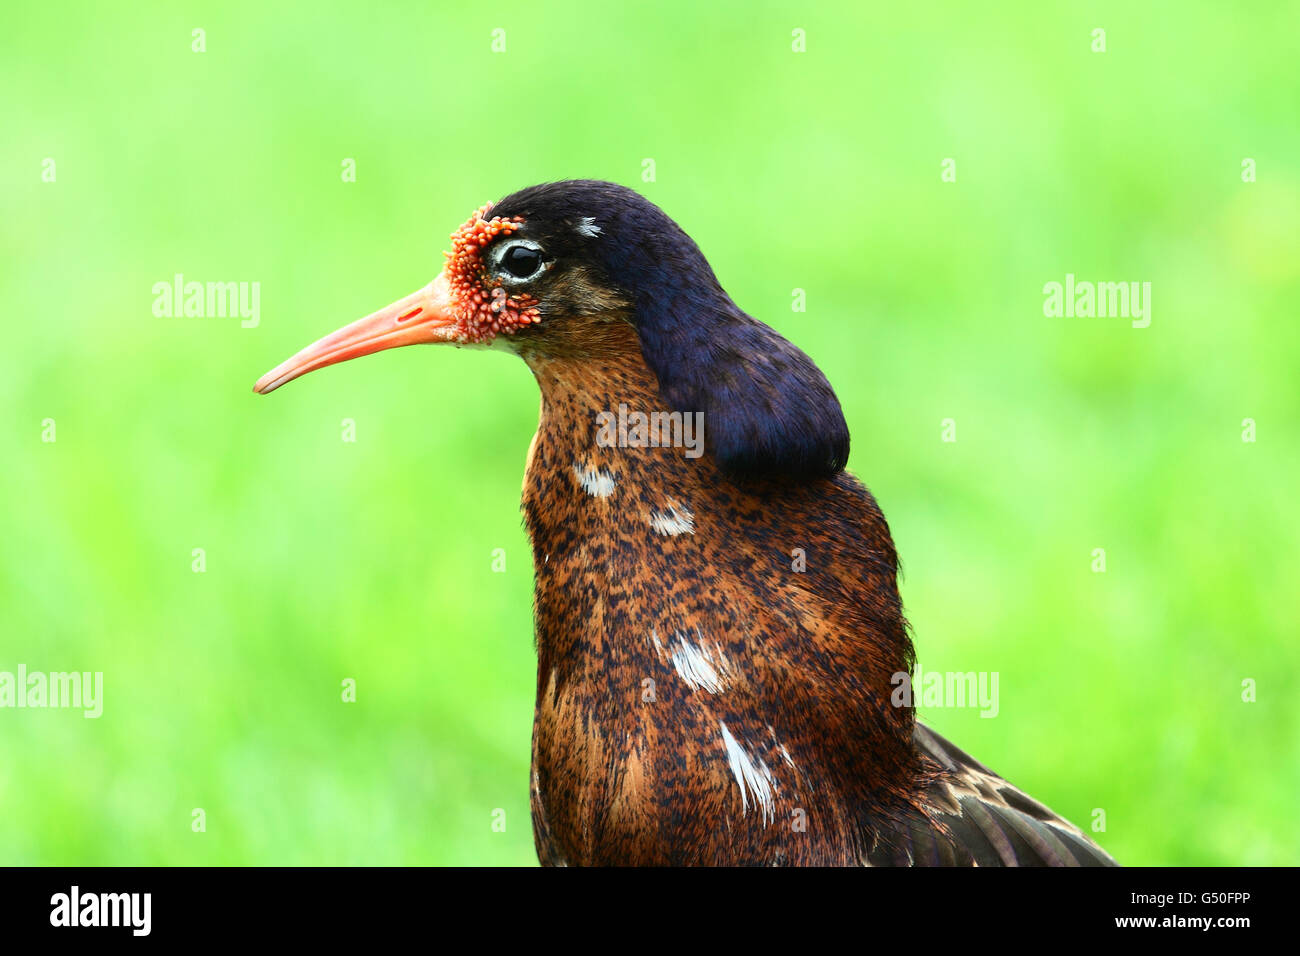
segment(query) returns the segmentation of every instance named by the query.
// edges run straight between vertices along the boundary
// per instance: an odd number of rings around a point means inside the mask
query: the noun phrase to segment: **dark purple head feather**
[[[632,304],[632,318],[646,363],[658,378],[664,401],[673,411],[704,412],[706,443],[721,467],[734,478],[773,478],[802,482],[828,477],[844,469],[849,455],[849,433],[838,399],[825,377],[809,357],[770,328],[746,314],[728,297],[695,242],[662,210],[632,190],[607,182],[581,180],[538,185],[512,194],[493,207],[493,215],[524,218],[524,232],[544,244],[559,270],[576,261],[595,269]]]

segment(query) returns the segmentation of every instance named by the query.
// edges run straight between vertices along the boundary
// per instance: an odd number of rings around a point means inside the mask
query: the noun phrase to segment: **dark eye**
[[[510,274],[516,278],[523,279],[533,276],[541,267],[543,260],[540,250],[522,245],[516,245],[506,250],[500,261],[501,266]]]

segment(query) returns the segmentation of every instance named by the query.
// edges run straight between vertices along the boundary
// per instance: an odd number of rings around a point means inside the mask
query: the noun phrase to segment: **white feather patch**
[[[714,643],[714,651],[710,651],[702,640],[698,645],[690,643],[680,631],[676,633],[678,643],[673,647],[671,659],[676,671],[686,684],[694,690],[703,690],[711,694],[719,694],[723,688],[723,678],[727,665],[720,648]],[[700,636],[697,629],[696,636]]]
[[[601,468],[586,468],[580,462],[575,462],[573,466],[573,472],[581,488],[589,495],[596,498],[606,498],[613,493],[615,485],[615,479],[613,475]]]
[[[675,536],[685,534],[694,534],[694,514],[688,509],[684,507],[666,507],[661,511],[651,511],[649,521],[651,528],[660,535],[667,536]]]
[[[587,237],[596,238],[601,232],[601,228],[595,224],[594,217],[582,217],[575,229],[579,234]]]
[[[755,762],[730,732],[725,724],[720,722],[721,735],[732,772],[735,777],[742,796],[742,815],[747,813],[752,798],[755,810],[761,814],[764,827],[775,820],[775,801],[773,793],[773,779],[770,771],[762,761]]]

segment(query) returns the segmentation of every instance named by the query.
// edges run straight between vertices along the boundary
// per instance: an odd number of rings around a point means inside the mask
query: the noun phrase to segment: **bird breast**
[[[889,686],[889,675],[906,667],[907,646],[894,585],[894,556],[882,518],[874,533],[861,522],[879,514],[869,496],[853,479],[828,480],[812,488],[736,487],[704,455],[692,458],[674,444],[601,440],[601,415],[665,412],[652,374],[632,354],[624,362],[531,358],[543,394],[542,413],[525,480],[523,506],[534,552],[539,673],[533,749],[533,815],[540,856],[548,862],[633,863],[855,861],[862,837],[861,802],[854,790],[879,748],[891,760],[889,716],[878,730],[835,704],[849,687],[858,710],[866,685]],[[824,753],[838,741],[850,746],[850,756]],[[910,713],[893,715],[898,728],[910,723]]]

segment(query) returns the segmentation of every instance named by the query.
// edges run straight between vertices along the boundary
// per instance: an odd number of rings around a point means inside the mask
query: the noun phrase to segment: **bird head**
[[[529,187],[479,209],[455,232],[441,272],[427,286],[317,341],[263,376],[253,388],[263,395],[310,371],[389,348],[424,343],[505,348],[525,355],[596,356],[601,329],[620,322],[634,328],[640,353],[626,359],[645,362],[656,378],[665,410],[704,413],[709,450],[723,471],[737,478],[770,477],[806,481],[828,477],[843,469],[848,457],[849,434],[838,400],[823,374],[807,356],[767,326],[742,312],[725,292],[694,241],[658,207],[630,189],[600,181],[569,181]]]

